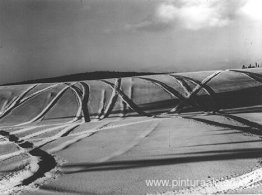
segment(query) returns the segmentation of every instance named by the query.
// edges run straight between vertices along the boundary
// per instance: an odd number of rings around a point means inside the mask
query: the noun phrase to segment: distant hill
[[[90,72],[67,75],[55,77],[38,79],[32,80],[28,80],[20,82],[16,82],[3,84],[4,85],[16,85],[23,84],[42,83],[49,83],[64,82],[75,81],[88,80],[107,79],[111,78],[128,77],[135,76],[148,75],[161,74],[165,74],[163,73],[143,72],[125,72],[105,71],[97,71],[95,72]]]

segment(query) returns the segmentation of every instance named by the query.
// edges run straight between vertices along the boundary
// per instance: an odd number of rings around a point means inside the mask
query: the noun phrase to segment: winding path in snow
[[[29,163],[24,170],[19,171],[14,174],[9,175],[4,178],[0,180],[0,194],[7,194],[21,191],[24,187],[29,185],[36,181],[36,180],[45,176],[45,174],[55,168],[57,163],[54,157],[48,153],[35,146],[31,143],[20,139],[14,135],[12,135],[5,131],[1,130],[0,135],[10,142],[16,145],[19,149],[18,151],[4,156],[5,155],[0,156],[0,160],[5,160],[12,157],[16,156],[22,153],[26,153],[30,158]]]
[[[88,108],[90,93],[90,86],[84,82],[75,82],[69,83],[53,84],[40,90],[28,95],[33,89],[37,88],[40,84],[31,85],[19,95],[8,102],[5,102],[1,110],[0,119],[10,114],[12,110],[16,109],[24,103],[43,93],[60,85],[65,85],[47,105],[42,111],[32,118],[25,122],[14,125],[6,128],[14,128],[21,127],[21,129],[17,129],[11,132],[3,127],[0,131],[0,135],[6,140],[0,144],[13,143],[20,149],[18,151],[0,156],[0,160],[5,160],[21,154],[28,154],[30,161],[26,168],[12,175],[7,176],[7,178],[0,180],[0,193],[7,193],[17,191],[33,183],[40,178],[44,178],[46,174],[56,167],[57,163],[52,153],[63,150],[75,143],[100,131],[116,127],[126,126],[131,124],[126,124],[111,126],[106,126],[102,125],[79,133],[72,133],[73,130],[83,123],[91,121]],[[202,109],[198,101],[198,93],[203,89],[213,102],[213,111],[230,119],[241,123],[258,131],[262,129],[260,124],[249,121],[245,119],[219,112],[219,108],[216,104],[215,92],[207,84],[213,79],[225,71],[215,71],[201,81],[194,80],[190,78],[176,75],[168,75],[177,80],[183,90],[183,93],[176,90],[163,82],[151,78],[141,77],[136,78],[146,80],[156,85],[171,96],[173,98],[177,98],[180,102],[174,107],[172,107],[169,113],[181,113],[186,105],[190,105]],[[101,100],[97,118],[101,120],[109,117],[120,99],[122,106],[120,112],[124,118],[126,109],[129,108],[135,112],[142,116],[155,117],[155,116],[144,111],[143,108],[136,104],[132,98],[133,90],[132,81],[130,84],[130,94],[125,94],[121,84],[122,78],[117,78],[114,83],[107,80],[102,80],[98,81],[111,88],[112,92],[108,102],[106,105],[106,92],[104,88],[101,92]],[[58,101],[67,90],[72,90],[76,97],[78,104],[77,112],[72,120],[59,125],[43,126],[43,129],[33,133],[28,134],[22,137],[18,136],[21,133],[29,132],[42,125],[27,126],[42,120],[43,118]],[[240,176],[226,180],[211,183],[207,183],[202,186],[190,189],[173,192],[167,192],[163,194],[176,193],[218,193],[250,186],[254,185],[262,180],[262,169],[255,170]],[[136,145],[142,139],[152,132],[155,127],[151,127],[136,140],[122,149],[110,155],[100,159],[101,163],[124,153]],[[40,148],[60,138],[69,136],[73,138],[47,151],[45,151]],[[256,74],[243,71],[233,70],[226,70],[247,75],[252,79],[261,83],[262,81],[261,76]],[[36,139],[32,142],[27,141],[44,133],[54,133],[52,136]],[[196,85],[192,89],[187,85],[186,80]],[[142,121],[137,121],[132,124],[139,123]]]

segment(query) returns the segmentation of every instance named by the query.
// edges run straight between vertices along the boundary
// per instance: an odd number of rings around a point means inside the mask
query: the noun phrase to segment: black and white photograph
[[[262,194],[262,18],[262,0],[0,0],[0,195],[150,195],[205,194]]]

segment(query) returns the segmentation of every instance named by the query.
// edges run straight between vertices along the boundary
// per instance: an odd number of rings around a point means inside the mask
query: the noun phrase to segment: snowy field
[[[232,193],[256,193],[261,191],[262,173],[260,162],[262,155],[261,141],[262,129],[261,119],[262,91],[262,69],[253,69],[212,71],[131,77],[77,82],[0,86],[0,194],[133,194]],[[197,185],[191,186],[170,185],[166,186],[147,186],[146,180],[174,180],[180,179],[199,180],[204,181]]]

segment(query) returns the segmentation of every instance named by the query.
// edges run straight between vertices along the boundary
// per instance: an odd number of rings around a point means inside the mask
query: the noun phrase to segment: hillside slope
[[[244,71],[240,70],[211,71],[140,76],[120,78],[56,83],[42,83],[4,86],[0,87],[0,141],[1,146],[0,155],[1,172],[0,187],[0,193],[13,193],[20,192],[38,194],[52,193],[57,194],[63,193],[74,194],[84,193],[113,194],[142,194],[154,192],[183,192],[185,186],[166,186],[151,188],[145,185],[145,180],[154,178],[165,179],[184,178],[208,180],[211,176],[216,180],[211,184],[206,183],[198,188],[192,188],[188,192],[197,193],[204,189],[209,190],[213,193],[243,189],[257,184],[262,181],[259,168],[249,176],[250,170],[257,166],[257,162],[260,157],[260,136],[262,132],[262,127],[259,120],[262,101],[262,69],[249,69]],[[221,179],[228,176],[232,179],[227,182],[235,182],[233,187],[219,187]],[[40,184],[41,189],[36,192],[31,190],[37,190]],[[204,165],[207,170],[200,170]],[[238,175],[241,182],[236,182]]]

